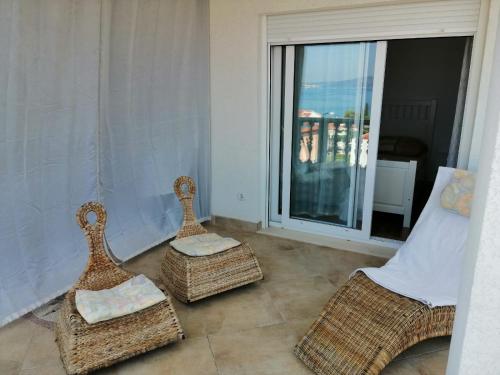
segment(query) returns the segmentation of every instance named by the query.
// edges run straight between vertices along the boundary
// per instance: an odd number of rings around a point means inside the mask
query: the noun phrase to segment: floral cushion
[[[164,294],[153,282],[143,275],[138,275],[110,289],[106,289],[98,291],[80,290],[76,291],[75,299],[77,310],[87,323],[91,324],[130,314],[145,309],[166,299]]]
[[[441,196],[441,205],[442,207],[453,211],[463,216],[469,217],[471,208],[475,183],[475,178],[473,173],[463,170],[456,170],[451,180],[442,191]]]
[[[178,251],[190,256],[205,256],[215,254],[240,245],[240,242],[231,238],[224,238],[214,233],[209,233],[205,234],[195,235],[179,239],[170,242],[171,246]]]

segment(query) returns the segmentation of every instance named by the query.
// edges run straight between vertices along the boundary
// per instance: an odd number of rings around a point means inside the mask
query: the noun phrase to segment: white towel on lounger
[[[464,247],[468,230],[469,218],[465,217],[442,208],[440,204],[440,196],[443,189],[451,179],[454,169],[450,168],[440,167],[431,195],[415,226],[407,240],[393,257],[381,268],[363,268],[355,271],[362,271],[373,281],[389,290],[422,302],[432,307],[441,306],[456,305],[458,296]]]

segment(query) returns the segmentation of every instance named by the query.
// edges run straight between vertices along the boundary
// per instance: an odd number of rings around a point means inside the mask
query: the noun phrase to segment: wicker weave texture
[[[310,329],[295,348],[295,355],[318,375],[377,375],[395,357],[404,350],[419,342],[432,337],[451,335],[455,311],[453,306],[430,308],[424,304],[406,297],[401,296],[386,289],[373,282],[364,273],[358,273],[352,278],[332,297]]]
[[[202,257],[190,257],[177,251],[172,248],[168,248],[162,266],[162,280],[171,293],[178,299],[186,303],[195,301],[213,295],[262,279],[263,275],[257,260],[252,250],[248,244],[244,243],[237,247],[220,253]]]
[[[207,231],[202,225],[197,222],[193,207],[193,199],[196,192],[196,187],[193,180],[187,176],[181,176],[176,179],[174,183],[174,190],[183,208],[183,222],[180,229],[175,237],[178,239],[194,235],[203,234],[207,233]]]
[[[241,245],[214,255],[194,257],[183,254],[170,247],[168,248],[161,267],[161,279],[172,294],[178,299],[186,303],[191,302],[260,280],[263,276],[259,263],[251,247],[246,242]],[[174,189],[184,209],[184,218],[183,223],[176,237],[177,239],[189,236],[207,233],[206,229],[197,222],[192,205],[193,199],[196,189],[193,180],[186,176],[181,176],[174,182]]]
[[[77,289],[98,290],[111,288],[135,276],[135,275],[116,266],[109,258],[104,247],[104,228],[106,220],[106,213],[102,205],[96,202],[85,203],[78,211],[77,220],[84,232],[89,246],[90,255],[86,268],[75,285],[66,295],[61,308],[56,326],[56,337],[63,363],[68,374],[84,374],[97,369],[102,368],[131,357],[168,344],[184,337],[183,332],[169,297],[160,303],[138,312],[121,317],[93,324],[87,324],[77,311],[75,304],[75,293]],[[94,211],[97,218],[95,224],[90,224],[87,220],[87,214]]]

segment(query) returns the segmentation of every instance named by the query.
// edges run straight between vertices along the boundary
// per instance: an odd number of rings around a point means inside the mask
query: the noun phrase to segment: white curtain
[[[62,292],[69,287],[82,268],[86,258],[86,247],[84,239],[75,221],[75,211],[82,202],[96,199],[96,185],[98,96],[99,2],[90,0],[82,1],[55,0],[39,1],[0,0],[0,244],[1,248],[0,273],[0,326]]]
[[[208,79],[209,75],[208,2],[193,0],[131,0],[125,1],[105,0],[103,10],[103,47],[101,76],[100,185],[101,197],[108,211],[107,239],[114,254],[121,259],[126,259],[172,236],[177,230],[182,219],[182,210],[173,190],[173,181],[180,175],[188,175],[194,178],[198,188],[195,205],[199,219],[209,216],[209,98]]]
[[[108,212],[107,238],[115,255],[125,260],[157,244],[175,232],[181,220],[181,211],[172,189],[173,180],[180,174],[194,176],[199,188],[196,210],[201,218],[209,215],[208,45],[208,2],[199,0],[118,1],[106,0],[0,0],[0,242],[2,258],[0,262],[0,326],[64,292],[78,277],[86,262],[87,250],[84,238],[75,221],[75,212],[83,202],[96,199],[104,202]]]

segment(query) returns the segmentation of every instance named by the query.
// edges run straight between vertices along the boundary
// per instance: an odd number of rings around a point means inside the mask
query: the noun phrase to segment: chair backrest
[[[116,280],[123,280],[128,275],[118,267],[110,258],[105,249],[104,232],[107,216],[106,212],[102,204],[98,202],[87,202],[78,209],[76,216],[77,222],[83,231],[87,241],[90,253],[86,267],[79,279],[74,288],[87,288],[94,289],[95,286],[100,287],[102,283],[107,284],[104,279],[96,281],[95,279],[101,279],[101,277],[96,277],[99,273],[113,270],[116,275]],[[91,212],[95,213],[96,217],[95,223],[88,222],[88,214]]]
[[[194,235],[207,233],[207,230],[197,222],[196,216],[193,209],[193,199],[196,191],[196,187],[192,178],[185,176],[181,176],[176,179],[174,183],[174,190],[183,207],[183,222],[181,227],[177,234],[176,238],[178,239]]]

